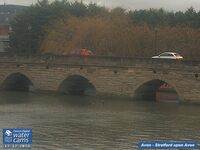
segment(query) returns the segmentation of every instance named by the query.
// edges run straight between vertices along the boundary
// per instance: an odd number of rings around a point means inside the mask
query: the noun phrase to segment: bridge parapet
[[[79,56],[69,56],[49,55],[22,55],[18,56],[14,55],[2,55],[1,53],[0,58],[0,63],[6,63],[4,62],[11,63],[15,63],[22,64],[20,63],[35,64],[45,64],[49,65],[50,64],[55,65],[59,65],[63,64],[76,66],[76,65],[81,66],[87,66],[108,67],[123,67],[121,68],[133,67],[155,69],[160,69],[179,70],[192,71],[199,72],[200,68],[200,61],[188,61],[190,60],[185,61],[165,60],[158,59],[158,60],[153,59],[149,58],[143,58],[123,57],[102,56],[83,57]]]

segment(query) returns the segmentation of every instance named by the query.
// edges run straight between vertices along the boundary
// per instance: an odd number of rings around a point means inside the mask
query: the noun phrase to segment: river
[[[136,101],[125,99],[116,99],[102,98],[88,97],[70,96],[50,94],[20,93],[16,92],[0,92],[0,128],[32,128],[33,132],[33,139],[32,150],[63,150],[67,149],[74,150],[86,150],[101,149],[108,150],[117,149],[121,150],[130,149],[138,149],[138,142],[143,141],[196,141],[200,144],[200,105],[190,104],[166,103],[160,103],[144,101]],[[2,141],[2,135],[0,135],[0,140]],[[1,150],[2,148],[2,142],[1,143]]]

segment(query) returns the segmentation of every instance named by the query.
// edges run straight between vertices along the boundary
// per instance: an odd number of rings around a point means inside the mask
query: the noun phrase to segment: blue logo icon
[[[28,128],[12,128],[8,129],[3,129],[2,134],[3,132],[3,144],[6,145],[4,144],[9,145],[24,145],[22,144],[31,145],[32,143],[32,129]]]
[[[12,136],[12,132],[10,130],[6,130],[5,132],[6,136]]]

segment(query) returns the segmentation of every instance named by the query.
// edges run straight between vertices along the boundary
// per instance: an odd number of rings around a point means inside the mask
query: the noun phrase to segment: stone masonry
[[[195,65],[180,63],[164,63],[152,62],[152,60],[146,60],[140,59],[134,60],[130,60],[127,58],[115,58],[115,60],[108,58],[67,58],[43,57],[45,58],[37,57],[33,58],[21,57],[12,56],[12,57],[5,56],[0,58],[0,87],[9,76],[15,73],[20,73],[26,76],[33,84],[35,91],[58,91],[61,84],[68,76],[73,75],[78,75],[83,77],[89,80],[93,85],[96,89],[97,95],[120,96],[130,97],[134,97],[135,91],[146,82],[158,79],[167,83],[174,87],[181,101],[192,102],[200,102],[200,82],[199,71],[200,65],[196,64]]]

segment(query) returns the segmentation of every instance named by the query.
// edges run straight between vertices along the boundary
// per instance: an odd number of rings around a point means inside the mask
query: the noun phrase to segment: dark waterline
[[[0,128],[16,128],[21,127],[33,129],[33,142],[32,149],[36,150],[75,149],[127,149],[138,149],[137,144],[141,141],[196,141],[200,144],[200,105],[194,105],[171,103],[159,103],[144,101],[138,101],[119,99],[112,99],[88,97],[58,95],[10,92],[0,92]],[[0,140],[2,141],[2,136]]]

